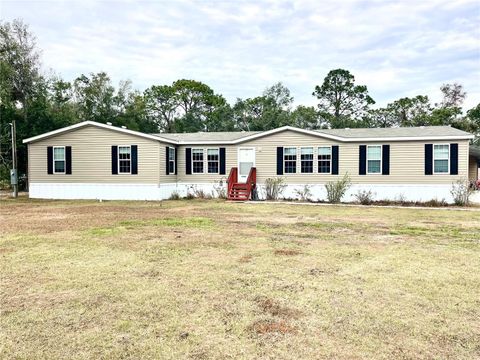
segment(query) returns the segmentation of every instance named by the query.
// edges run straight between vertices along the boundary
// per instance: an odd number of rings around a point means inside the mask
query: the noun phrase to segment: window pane
[[[367,158],[370,160],[380,160],[381,158],[381,146],[368,146],[367,149]]]
[[[122,173],[130,173],[130,160],[120,160],[119,163],[119,172]]]
[[[54,162],[55,164],[55,172],[56,172],[60,173],[65,172],[65,161],[58,161],[58,160]]]
[[[175,159],[175,149],[173,148],[169,148],[169,159],[170,161],[174,161]]]
[[[207,149],[207,160],[218,160],[219,156],[219,150],[217,149]]]
[[[210,162],[209,160],[208,165],[208,173],[216,173],[220,172],[218,170],[218,162]]]
[[[449,145],[434,145],[434,158],[437,159],[448,159],[449,155]]]
[[[203,161],[203,149],[193,149],[192,152],[192,159],[195,161]]]
[[[319,147],[318,149],[318,153],[319,157],[321,155],[331,155],[331,147]]]
[[[380,173],[380,167],[381,161],[379,160],[368,160],[368,173]]]
[[[448,167],[448,160],[435,160],[434,163],[434,172],[437,173],[447,173],[449,172]]]
[[[312,147],[309,147],[305,148],[301,148],[301,155],[307,155],[312,154],[313,156],[313,149]]]
[[[126,146],[120,146],[118,147],[119,153],[119,160],[129,160],[130,158],[130,147]],[[126,171],[129,172],[129,171],[130,170]],[[121,170],[120,172],[122,172]]]
[[[302,161],[301,164],[301,172],[304,173],[313,173],[313,160],[309,161]]]
[[[64,160],[65,158],[65,148],[61,147],[57,147],[59,148],[54,148],[54,160]]]
[[[296,148],[284,148],[284,155],[296,155]]]
[[[199,162],[195,161],[194,163],[193,161],[193,173],[203,173],[203,162]]]
[[[327,161],[319,161],[318,164],[318,169],[319,173],[330,173],[330,162],[329,160]]]
[[[285,161],[285,173],[296,173],[296,161]]]
[[[253,167],[253,162],[240,162],[239,174],[244,176],[249,174],[251,167]]]
[[[175,172],[175,165],[174,161],[169,161],[169,173],[172,174]]]

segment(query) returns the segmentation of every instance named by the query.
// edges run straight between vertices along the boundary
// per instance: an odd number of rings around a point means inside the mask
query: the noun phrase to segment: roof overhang
[[[348,138],[330,134],[288,126],[284,126],[279,128],[274,129],[251,135],[234,140],[226,141],[215,141],[211,140],[207,141],[180,141],[176,142],[181,145],[221,144],[237,144],[285,131],[289,130],[300,133],[347,143],[352,142],[360,142],[401,141],[421,141],[425,140],[432,141],[461,140],[469,140],[475,137],[472,135],[440,136],[410,137],[375,137],[353,138]],[[163,138],[159,134],[159,138]]]
[[[469,149],[469,155],[473,157],[478,160],[480,160],[480,146],[473,146],[471,145]]]
[[[437,136],[413,137],[377,137],[349,138],[316,131],[302,129],[289,126],[285,126],[232,140],[226,140],[182,141],[169,139],[160,135],[153,135],[92,121],[86,121],[56,130],[23,140],[23,143],[29,143],[37,141],[75,130],[87,126],[93,126],[131,135],[171,144],[182,145],[199,145],[238,144],[253,140],[285,131],[293,131],[299,133],[346,143],[353,142],[376,142],[413,141],[438,141],[461,140],[469,140],[474,138],[474,135]]]
[[[88,126],[92,126],[122,133],[140,137],[148,139],[157,141],[161,141],[172,144],[177,144],[178,142],[171,140],[162,138],[162,139],[156,136],[115,126],[96,122],[92,121],[85,121],[70,126],[59,129],[36,136],[28,138],[23,140],[23,143],[29,143],[34,142],[51,137],[78,129]]]

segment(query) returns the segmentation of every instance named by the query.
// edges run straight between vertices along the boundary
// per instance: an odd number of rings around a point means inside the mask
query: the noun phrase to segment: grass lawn
[[[242,204],[217,201],[170,201],[159,203],[132,202],[42,201],[21,199],[0,201],[0,358],[88,359],[226,359],[230,358],[301,359],[331,358],[340,359],[378,358],[463,359],[480,358],[480,211],[436,210],[323,206],[294,206],[286,204]]]

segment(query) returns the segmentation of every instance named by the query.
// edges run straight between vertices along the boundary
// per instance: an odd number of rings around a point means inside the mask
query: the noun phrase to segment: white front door
[[[238,148],[238,182],[242,183],[246,183],[251,168],[255,166],[255,148]]]

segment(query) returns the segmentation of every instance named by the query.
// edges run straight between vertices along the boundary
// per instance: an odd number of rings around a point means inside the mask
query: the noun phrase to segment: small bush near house
[[[351,181],[347,172],[340,180],[329,182],[325,184],[325,186],[327,193],[327,198],[328,202],[333,203],[340,203],[342,198],[351,185]]]
[[[370,190],[359,190],[354,196],[357,202],[363,205],[369,205],[373,203],[373,198],[374,200],[375,193]]]
[[[312,194],[311,189],[309,185],[304,185],[301,189],[297,189],[296,188],[295,193],[300,200],[305,202],[306,201],[311,201]]]
[[[445,199],[438,200],[437,198],[430,200],[423,203],[418,203],[421,205],[419,206],[434,207],[443,207],[448,206],[448,204]]]
[[[186,198],[189,199],[199,198],[200,199],[211,199],[212,197],[212,195],[207,193],[207,192],[202,189],[197,187],[196,185],[193,185],[188,188]]]
[[[406,196],[404,193],[399,193],[395,198],[395,202],[400,203],[402,205],[408,203]]]
[[[222,180],[220,180],[217,184],[217,182],[213,185],[212,196],[213,197],[215,198],[216,197],[220,199],[226,199],[227,197],[227,190]]]
[[[276,178],[267,178],[265,181],[265,185],[266,199],[269,200],[278,200],[279,198],[282,194],[285,189],[286,186],[284,178],[278,177]]]
[[[180,200],[181,198],[180,194],[176,191],[173,191],[169,198],[169,200]]]
[[[475,190],[470,186],[470,182],[466,179],[460,179],[452,183],[452,187],[450,192],[454,200],[454,203],[459,206],[469,206],[469,200],[470,194]]]

